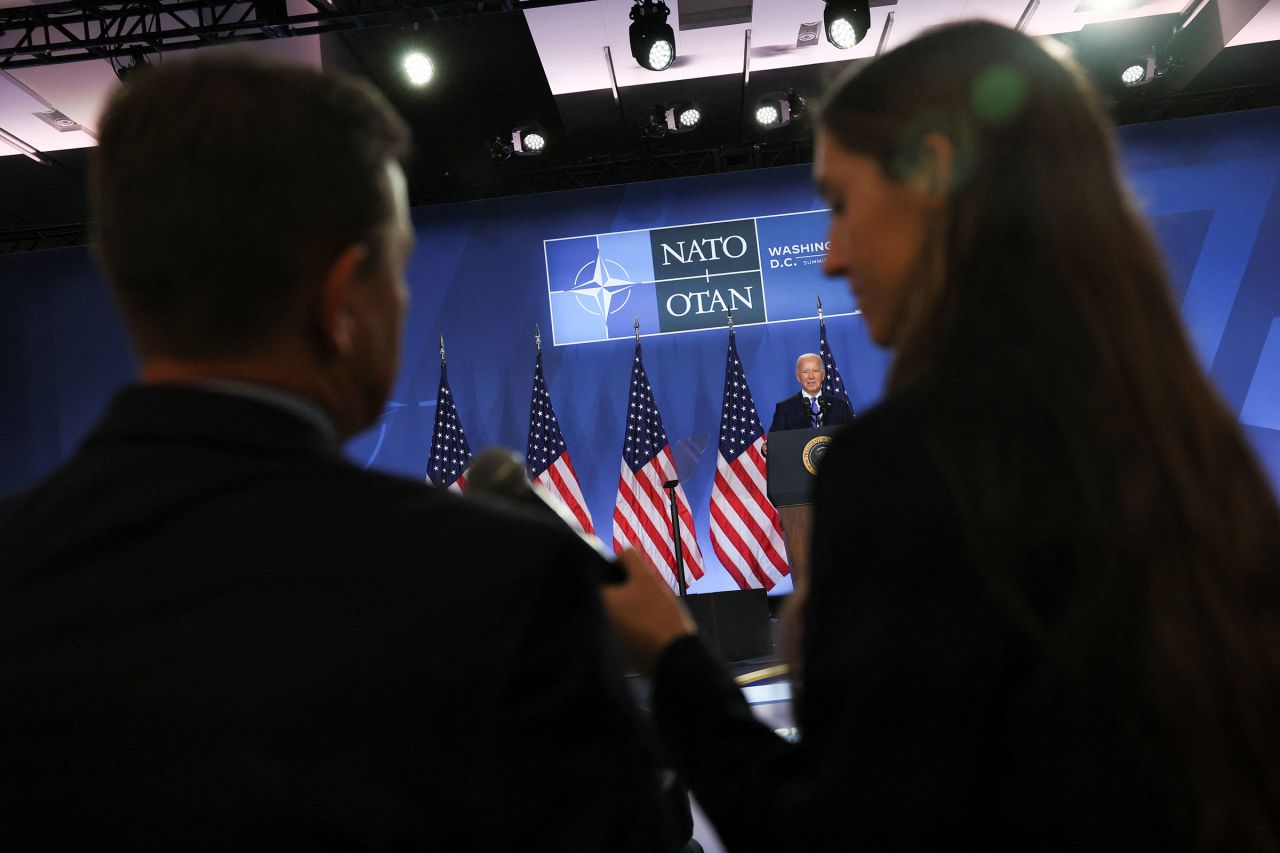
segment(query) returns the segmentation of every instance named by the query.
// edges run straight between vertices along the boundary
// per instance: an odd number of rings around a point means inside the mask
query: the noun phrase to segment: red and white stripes
[[[633,473],[624,459],[621,465],[621,473],[613,517],[613,537],[615,553],[629,546],[644,553],[671,587],[676,590],[675,551],[671,527],[668,497],[661,484],[676,477],[674,462],[669,446],[665,446],[648,463]],[[676,486],[677,512],[680,522],[686,586],[704,576],[705,568],[703,558],[697,544],[691,509],[682,487]]]
[[[713,492],[710,504],[711,536],[713,547],[722,564],[741,588],[771,588],[790,572],[777,513],[766,495],[766,471],[762,448],[764,438],[759,437],[731,462],[718,455]]]

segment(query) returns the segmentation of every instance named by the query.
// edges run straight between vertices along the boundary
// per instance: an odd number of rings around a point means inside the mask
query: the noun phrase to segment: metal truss
[[[455,174],[419,176],[412,189],[413,205],[432,204],[612,185],[808,163],[812,161],[813,145],[808,139],[771,143],[746,143],[680,151],[646,150],[548,168],[529,168],[526,163],[507,161],[491,181],[462,180]],[[1112,114],[1119,125],[1269,107],[1280,106],[1280,82],[1193,92],[1186,92],[1114,104]],[[87,222],[63,225],[0,227],[0,255],[79,245],[88,242],[89,228]],[[474,12],[474,2],[466,5]]]
[[[32,226],[22,226],[0,229],[0,255],[37,251],[83,245],[89,242],[90,227],[88,223],[73,223],[75,224],[36,227]]]
[[[745,143],[681,151],[648,151],[601,158],[556,167],[537,169],[523,168],[523,163],[510,160],[497,178],[486,183],[464,182],[453,175],[428,177],[417,180],[414,187],[414,204],[428,204],[613,185],[806,163],[812,161],[813,144],[809,139],[772,143]]]
[[[464,181],[452,176],[428,176],[414,181],[411,200],[414,205],[432,204],[620,184],[807,163],[812,161],[813,146],[810,140],[795,140],[779,143],[748,143],[684,151],[650,151],[597,159],[553,168],[527,169],[507,166],[493,181],[482,184]],[[0,229],[0,255],[80,245],[88,243],[90,226],[86,223],[42,227],[20,226]]]
[[[249,2],[210,2],[206,0],[145,0],[141,2],[67,2],[0,8],[0,69],[12,70],[25,67],[138,55],[231,42],[263,40],[432,21],[516,10],[513,0],[309,0],[314,10],[305,14],[288,14],[284,0]]]
[[[1113,116],[1118,124],[1130,124],[1208,115],[1236,111],[1280,106],[1280,81],[1199,91],[1184,91],[1172,94],[1120,102],[1112,106]]]

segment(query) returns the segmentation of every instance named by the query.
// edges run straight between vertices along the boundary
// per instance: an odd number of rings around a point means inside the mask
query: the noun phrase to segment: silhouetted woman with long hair
[[[1051,49],[1003,27],[975,22],[932,31],[840,81],[821,110],[815,169],[818,186],[833,210],[827,272],[847,276],[872,339],[895,352],[884,400],[838,437],[817,480],[812,582],[803,609],[803,674],[797,704],[800,744],[785,744],[757,725],[658,588],[639,573],[610,600],[614,622],[637,662],[652,673],[659,726],[731,850],[985,847],[1035,849],[1280,850],[1280,518],[1275,497],[1237,424],[1196,362],[1153,241],[1119,180],[1108,122],[1078,68]]]

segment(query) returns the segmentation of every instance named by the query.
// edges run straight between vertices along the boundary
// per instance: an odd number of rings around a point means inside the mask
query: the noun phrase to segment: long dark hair
[[[974,561],[1026,632],[1079,688],[1110,698],[1124,722],[1136,723],[1144,709],[1156,712],[1162,746],[1194,807],[1198,845],[1205,849],[1280,850],[1280,510],[1241,430],[1206,378],[1187,340],[1151,235],[1122,187],[1107,120],[1092,90],[1073,63],[1027,37],[994,24],[969,23],[932,31],[840,82],[821,109],[820,126],[839,146],[876,160],[890,179],[911,178],[922,138],[935,133],[947,138],[956,156],[945,213],[938,217],[908,294],[888,393],[918,393],[930,446],[956,498]],[[1061,577],[1043,577],[1045,566],[1064,567]]]

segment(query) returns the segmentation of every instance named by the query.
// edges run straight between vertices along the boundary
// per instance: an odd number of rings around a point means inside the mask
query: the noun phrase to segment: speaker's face
[[[796,372],[796,377],[804,391],[811,396],[817,394],[825,377],[825,372],[820,358],[813,356],[807,356],[799,360]]]

